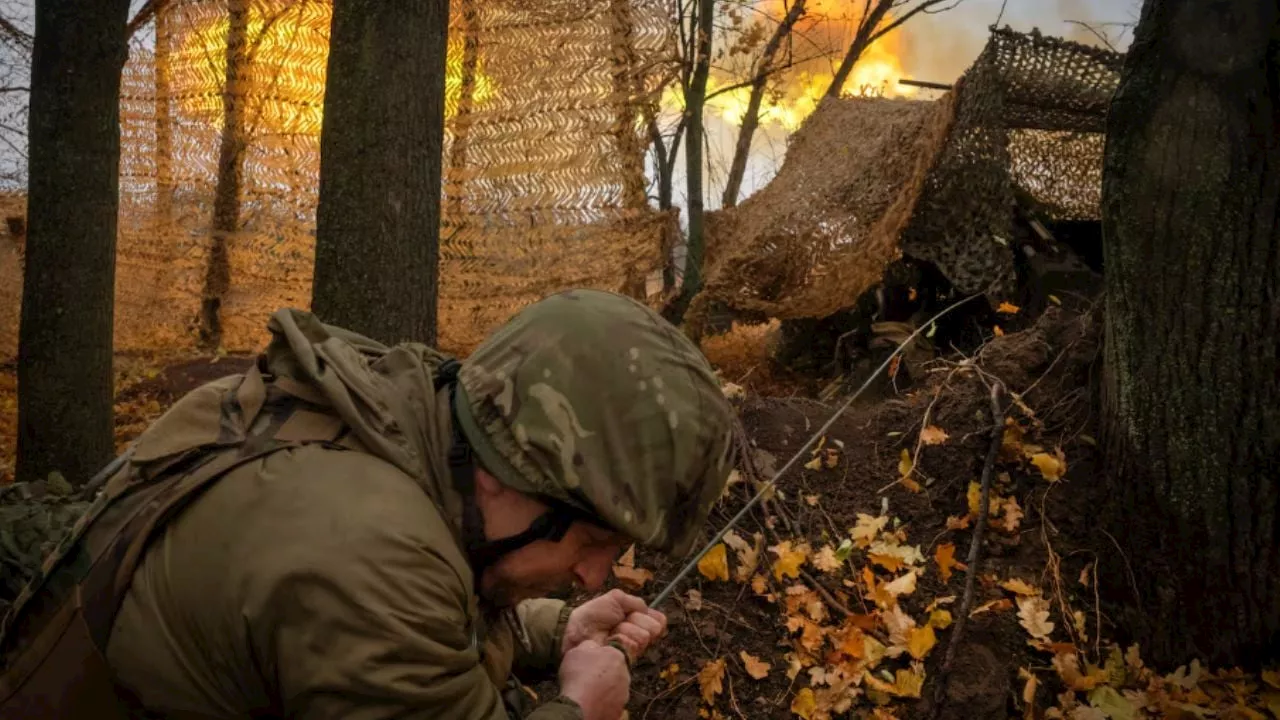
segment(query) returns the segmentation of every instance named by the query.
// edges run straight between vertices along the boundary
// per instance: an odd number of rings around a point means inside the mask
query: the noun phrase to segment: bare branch
[[[1084,21],[1072,20],[1066,20],[1065,22],[1083,27],[1101,41],[1107,48],[1113,52],[1119,52],[1112,44],[1107,37],[1092,25]]]
[[[34,41],[34,37],[19,28],[6,18],[0,15],[0,31],[25,48],[29,50],[33,48]]]

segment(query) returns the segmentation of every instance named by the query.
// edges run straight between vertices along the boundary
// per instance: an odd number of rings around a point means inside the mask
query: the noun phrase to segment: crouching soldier
[[[620,551],[632,542],[678,556],[690,550],[731,469],[731,412],[704,357],[681,333],[643,305],[611,293],[572,290],[534,303],[498,330],[461,363],[418,343],[384,346],[295,310],[278,311],[270,320],[271,344],[247,372],[210,383],[187,394],[142,435],[77,526],[18,599],[0,635],[0,718],[238,718],[495,720],[519,713],[538,720],[617,720],[629,696],[629,663],[665,633],[666,617],[635,597],[615,590],[574,607],[550,596],[602,587]],[[558,695],[535,702],[514,677],[532,683],[540,672],[558,678]]]

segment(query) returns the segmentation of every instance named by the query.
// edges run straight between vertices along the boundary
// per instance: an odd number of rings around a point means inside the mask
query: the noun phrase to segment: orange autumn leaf
[[[907,449],[903,448],[900,454],[900,460],[898,468],[899,474],[903,477],[909,476],[913,469],[913,465],[911,455]]]
[[[1037,467],[1044,479],[1053,482],[1060,480],[1068,469],[1063,452],[1059,449],[1053,454],[1042,452],[1030,456],[1029,461]]]
[[[1001,327],[997,325],[993,325],[993,331],[995,336],[1000,337],[1004,336],[1005,334]]]
[[[988,612],[994,612],[1007,610],[1013,608],[1013,602],[1006,598],[991,601],[984,603],[976,608],[970,613],[970,618]]]
[[[761,680],[768,676],[771,665],[753,656],[745,651],[740,651],[739,655],[746,671],[751,677],[757,680]]]
[[[944,582],[948,582],[952,572],[957,563],[955,559],[955,546],[951,543],[943,543],[937,546],[935,553],[935,560],[941,576]]]
[[[929,425],[922,429],[920,433],[920,441],[926,445],[936,445],[944,443],[949,439],[949,435],[941,428],[933,425]]]
[[[726,663],[724,657],[719,659],[707,662],[699,672],[697,677],[703,699],[708,704],[713,704],[715,697],[723,691],[723,680],[726,668]]]
[[[729,576],[726,548],[723,543],[719,543],[698,561],[697,567],[700,573],[709,580],[729,581]]]
[[[1006,301],[1000,303],[995,312],[1006,314],[1016,314],[1020,311],[1020,307]]]
[[[786,577],[798,578],[800,567],[807,558],[808,548],[803,545],[793,549],[791,541],[783,541],[777,545],[767,548],[776,555],[777,559],[774,564],[774,578],[780,581]]]
[[[1019,578],[1011,578],[1008,580],[1000,583],[1000,587],[1015,594],[1015,595],[1033,597],[1040,594],[1039,590],[1025,581]]]

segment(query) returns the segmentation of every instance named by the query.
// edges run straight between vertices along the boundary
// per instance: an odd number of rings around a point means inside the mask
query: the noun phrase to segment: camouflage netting
[[[1011,291],[1014,274],[1010,250],[1015,194],[1052,219],[1098,219],[1105,110],[1118,81],[1121,55],[1054,38],[994,29],[985,50],[952,89],[935,102],[872,98],[826,99],[792,139],[783,168],[770,184],[737,207],[709,214],[706,286],[690,313],[694,321],[717,306],[780,318],[824,317],[852,305],[861,293],[879,283],[885,266],[902,252],[935,263],[961,293],[988,292],[997,297]]]
[[[675,218],[649,209],[645,200],[641,111],[656,100],[653,86],[672,39],[661,0],[524,1],[488,2],[456,0],[451,7],[441,239],[440,332],[442,346],[463,352],[523,304],[570,285],[644,294],[646,277],[662,268]],[[331,0],[172,0],[134,40],[122,83],[121,201],[116,294],[116,344],[122,350],[193,346],[208,262],[223,133],[229,1],[248,8],[243,71],[229,93],[239,103],[242,162],[238,231],[229,237],[230,287],[222,299],[223,347],[251,349],[263,341],[266,316],[279,305],[309,306],[319,168],[319,143]],[[0,252],[0,358],[13,358],[17,339],[18,257],[6,240]]]

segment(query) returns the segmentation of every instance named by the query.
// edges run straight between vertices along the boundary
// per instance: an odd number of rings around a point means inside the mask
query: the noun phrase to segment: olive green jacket
[[[320,323],[307,313],[283,310],[271,318],[273,340],[261,365],[266,384],[253,373],[225,378],[190,393],[142,436],[134,461],[166,457],[217,438],[231,415],[250,418],[255,431],[283,440],[326,437],[337,443],[282,450],[236,469],[218,481],[165,529],[141,563],[114,625],[106,656],[118,678],[149,709],[168,717],[286,716],[305,720],[403,718],[486,720],[508,717],[504,696],[532,695],[509,685],[509,674],[555,673],[568,607],[554,599],[527,601],[506,614],[485,610],[474,591],[475,581],[459,543],[461,498],[452,490],[446,459],[451,431],[447,398],[432,387],[432,371],[441,356],[420,345],[384,346]],[[542,720],[581,718],[581,710],[570,700],[544,698],[529,717]],[[315,406],[312,410],[280,411],[264,388],[275,385]]]

